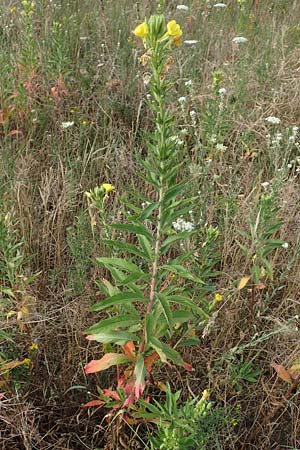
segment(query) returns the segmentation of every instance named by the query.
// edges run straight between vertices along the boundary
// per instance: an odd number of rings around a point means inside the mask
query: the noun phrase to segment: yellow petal
[[[148,25],[144,22],[136,27],[133,31],[133,33],[134,35],[143,39],[148,35]]]
[[[105,190],[106,194],[110,192],[115,189],[115,186],[112,185],[108,183],[103,183],[102,186]]]
[[[167,34],[170,36],[176,37],[180,37],[182,35],[182,31],[180,26],[175,20],[171,20],[173,21],[168,22],[167,27]]]

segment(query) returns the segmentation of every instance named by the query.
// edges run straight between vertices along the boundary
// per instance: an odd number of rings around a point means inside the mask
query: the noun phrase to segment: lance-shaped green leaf
[[[122,242],[121,241],[104,239],[101,241],[111,248],[123,251],[123,252],[127,252],[133,255],[143,258],[148,258],[147,254],[143,251],[134,245],[134,244]]]
[[[139,322],[140,318],[137,312],[136,315],[129,315],[127,314],[110,317],[99,322],[87,329],[84,333],[89,334],[95,334],[110,331],[115,331],[118,327],[118,329],[127,328]]]
[[[168,345],[163,342],[162,342],[155,337],[154,336],[150,336],[149,344],[158,354],[159,355],[162,362],[167,363],[168,359],[172,361],[174,364],[184,366],[184,362],[181,356],[178,352]]]
[[[106,331],[108,332],[103,332],[95,334],[89,335],[85,338],[88,340],[100,342],[104,344],[113,343],[119,345],[125,345],[126,343],[130,341],[134,341],[135,342],[139,340],[139,338],[134,334],[129,332],[119,331]]]
[[[115,229],[132,233],[138,236],[138,235],[142,235],[149,239],[151,242],[152,240],[152,235],[149,231],[144,225],[140,224],[113,224],[110,226],[114,229]]]
[[[188,269],[181,265],[177,264],[170,264],[162,266],[162,269],[166,270],[179,276],[185,279],[187,279],[197,283],[204,284],[203,280],[198,277],[190,272]]]
[[[186,231],[177,233],[166,238],[164,242],[163,242],[161,246],[161,250],[160,254],[162,255],[165,254],[173,243],[179,240],[183,241],[181,240],[187,239],[194,235],[197,231],[195,230],[191,231]]]
[[[110,307],[126,305],[131,303],[135,301],[147,302],[147,301],[141,292],[140,293],[131,291],[125,291],[127,292],[122,292],[106,299],[101,302],[96,304],[91,307],[91,311],[100,311]]]
[[[133,263],[124,259],[120,258],[112,257],[113,258],[105,257],[97,257],[96,260],[98,264],[105,267],[109,266],[116,267],[120,268],[132,273],[132,272],[139,273],[143,273],[139,267]]]
[[[165,296],[158,294],[156,297],[161,307],[166,320],[169,327],[171,330],[172,324],[172,311],[171,311],[167,296]]]

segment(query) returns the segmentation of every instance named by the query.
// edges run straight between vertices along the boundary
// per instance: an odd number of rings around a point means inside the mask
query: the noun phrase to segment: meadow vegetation
[[[0,7],[0,400],[0,450],[81,450],[138,449],[161,450],[299,449],[300,321],[299,287],[300,177],[300,5],[298,0],[228,0],[223,3],[212,0],[163,1],[129,0],[2,0]]]

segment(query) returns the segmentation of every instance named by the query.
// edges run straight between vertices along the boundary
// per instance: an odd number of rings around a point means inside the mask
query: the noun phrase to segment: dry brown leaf
[[[238,290],[242,290],[248,283],[251,278],[251,276],[245,276],[247,277],[242,277],[239,282],[238,286]]]
[[[276,371],[279,378],[280,378],[288,383],[292,383],[292,379],[290,375],[287,370],[283,366],[272,361],[271,365]]]

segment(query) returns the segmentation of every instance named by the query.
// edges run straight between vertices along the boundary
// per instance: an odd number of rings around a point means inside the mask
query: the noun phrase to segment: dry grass
[[[26,330],[16,339],[23,358],[31,342],[38,341],[39,348],[28,375],[19,390],[12,387],[1,399],[0,444],[2,450],[91,450],[112,448],[109,443],[111,433],[101,411],[92,411],[81,407],[96,391],[97,383],[106,388],[114,384],[114,374],[86,378],[83,367],[87,360],[101,354],[100,350],[89,348],[81,332],[96,319],[89,311],[98,294],[94,282],[101,274],[89,261],[103,250],[100,243],[94,242],[89,226],[80,226],[79,218],[84,214],[89,219],[84,192],[104,181],[112,181],[120,193],[124,185],[135,186],[138,182],[135,152],[145,152],[142,142],[143,132],[151,126],[144,102],[145,89],[137,59],[141,51],[129,38],[132,25],[155,8],[154,2],[110,1],[62,2],[62,8],[40,1],[33,22],[39,39],[36,50],[40,61],[29,90],[24,93],[20,85],[31,78],[17,65],[24,47],[24,26],[20,12],[12,13],[13,1],[3,1],[0,41],[2,63],[0,89],[0,112],[10,108],[10,121],[1,124],[0,197],[3,212],[13,211],[26,255],[33,255],[26,270],[42,272],[31,288],[36,300],[36,307],[29,317]],[[299,177],[294,170],[288,171],[278,190],[280,215],[285,221],[278,237],[289,242],[289,251],[276,251],[271,255],[275,276],[265,289],[237,291],[233,283],[248,273],[249,265],[236,242],[239,237],[237,230],[246,230],[249,211],[254,210],[265,180],[276,182],[277,171],[285,153],[284,144],[275,152],[267,146],[265,116],[281,117],[281,130],[300,123],[299,97],[300,87],[298,2],[277,1],[246,2],[248,10],[242,22],[240,9],[235,0],[228,1],[228,12],[207,9],[206,1],[190,1],[191,11],[190,18],[175,11],[175,2],[167,2],[166,11],[182,23],[187,39],[200,39],[196,48],[181,47],[174,71],[176,87],[171,100],[180,128],[188,127],[189,133],[180,157],[186,161],[182,172],[191,176],[193,192],[202,191],[196,216],[204,215],[205,222],[219,228],[220,276],[215,289],[225,297],[200,346],[187,351],[185,359],[192,362],[196,370],[191,374],[174,371],[167,374],[175,389],[181,388],[185,397],[209,387],[217,405],[235,408],[240,404],[240,420],[236,426],[220,432],[219,446],[209,448],[275,450],[300,448],[299,389],[284,401],[289,386],[277,376],[271,365],[272,360],[288,368],[300,359],[299,330],[299,300],[300,276],[299,243],[300,218]],[[208,174],[191,175],[191,167],[198,168],[211,156],[209,149],[200,157],[198,143],[214,124],[191,126],[188,113],[182,114],[176,98],[187,93],[183,82],[193,78],[194,86],[188,109],[196,109],[199,116],[208,108],[208,100],[212,98],[212,72],[223,70],[223,84],[228,91],[226,110],[228,126],[225,135],[226,153],[214,155]],[[241,359],[240,353],[229,363],[227,357],[234,347],[243,348],[243,358],[247,361],[257,354],[254,365],[262,371],[255,384],[241,380],[241,391],[232,381],[232,372]],[[66,34],[57,44],[51,33],[53,19],[61,22]],[[76,289],[69,273],[83,263],[82,287]],[[245,47],[234,49],[231,42],[233,37],[245,33],[249,40]],[[110,204],[111,218],[118,218],[120,206],[116,197]],[[281,402],[283,407],[262,427],[263,420]],[[59,62],[65,71],[62,76],[66,92],[59,82],[57,69]],[[71,231],[75,233],[77,245],[72,252],[68,240]],[[61,122],[76,121],[75,127],[62,131]],[[90,254],[83,252],[87,241],[92,242]],[[51,97],[51,87],[57,87],[59,97]],[[12,137],[7,134],[16,128],[23,133]],[[128,445],[120,448],[134,449],[134,442]],[[52,44],[57,46],[56,54],[50,50]],[[124,441],[132,434],[128,427]],[[265,341],[263,336],[275,332]]]

